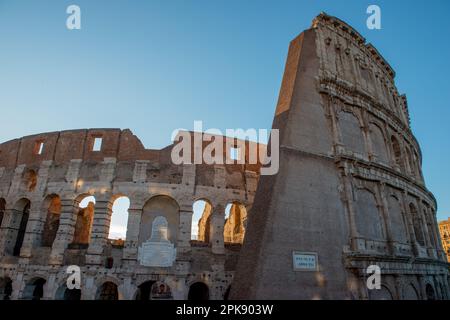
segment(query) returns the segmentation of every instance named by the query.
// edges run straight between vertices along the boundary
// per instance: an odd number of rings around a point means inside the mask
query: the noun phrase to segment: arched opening
[[[417,153],[414,150],[413,160],[415,173],[417,178],[421,179],[421,166],[420,159]]]
[[[64,292],[63,300],[74,301],[82,300],[81,299],[81,290],[79,289],[72,289],[66,288]]]
[[[393,136],[391,136],[391,142],[393,150],[395,164],[404,172],[405,171],[404,164],[402,157],[402,153],[400,145],[397,139]]]
[[[403,211],[399,201],[396,196],[391,195],[388,199],[389,216],[391,220],[391,224],[397,228],[392,228],[392,239],[401,243],[407,243],[408,241],[406,226],[403,216]]]
[[[63,300],[76,301],[81,300],[81,289],[69,289],[65,281],[57,290],[55,296],[55,300]]]
[[[4,277],[6,278],[0,278],[0,300],[9,300],[11,299],[12,291],[12,280],[8,277]]]
[[[211,221],[212,207],[211,203],[207,200],[199,200],[193,203],[193,211],[191,229],[191,240],[195,240],[200,242],[209,243],[210,239],[210,225]]]
[[[79,208],[77,213],[77,217],[72,245],[71,246],[87,247],[90,241],[91,231],[94,217],[95,205],[95,197],[91,196],[85,196],[79,203]]]
[[[40,300],[43,298],[44,294],[44,286],[46,282],[46,280],[42,278],[36,278],[32,280],[25,286],[23,297],[23,299],[28,300]]]
[[[43,209],[47,212],[46,216],[46,220],[43,228],[41,245],[44,247],[51,247],[56,237],[59,226],[60,221],[61,207],[61,201],[59,196],[55,195],[49,195],[44,202],[44,207]]]
[[[405,148],[406,157],[407,165],[409,169],[409,173],[413,178],[415,175],[415,166],[414,162],[412,158],[411,151],[410,152],[409,148]]]
[[[109,231],[108,238],[113,244],[119,246],[123,246],[126,239],[127,226],[128,220],[128,210],[130,206],[130,201],[128,197],[122,196],[114,201],[112,208],[112,213],[110,227]]]
[[[6,202],[5,199],[1,198],[0,199],[0,227],[1,227],[3,219],[6,206]]]
[[[419,296],[416,289],[415,288],[411,283],[404,288],[403,295],[403,299],[406,300],[418,300],[419,298]]]
[[[157,282],[153,281],[147,281],[138,286],[138,289],[135,300],[142,300],[147,301],[145,300],[150,300],[150,297],[152,286]]]
[[[425,246],[425,237],[423,227],[423,221],[418,212],[414,204],[411,203],[409,204],[410,214],[413,220],[413,226],[416,240],[421,246]]]
[[[144,206],[140,224],[139,237],[139,245],[150,239],[155,218],[161,216],[165,218],[168,224],[167,233],[167,239],[172,243],[176,243],[177,239],[179,223],[179,207],[177,202],[172,198],[168,196],[156,196],[147,201]]]
[[[14,214],[16,214],[13,220],[13,224],[12,228],[16,234],[14,247],[13,250],[13,256],[19,256],[22,246],[24,238],[29,217],[30,206],[31,204],[28,199],[20,199],[16,204],[14,208]]]
[[[345,149],[361,155],[365,155],[366,153],[365,142],[362,130],[361,129],[361,125],[357,117],[352,113],[343,111],[339,113],[339,122],[342,140]]]
[[[224,299],[225,301],[229,300],[229,296],[231,291],[231,284],[226,290],[224,295]]]
[[[22,176],[21,189],[26,192],[33,192],[35,189],[37,185],[37,172],[31,169],[27,169],[29,170],[25,170]]]
[[[103,284],[98,290],[97,295],[97,300],[118,300],[118,288],[116,284],[112,282],[108,281]]]
[[[385,234],[384,222],[380,213],[375,196],[372,192],[366,189],[358,189],[356,192],[357,200],[355,205],[356,211],[356,221],[357,229],[360,235],[364,238],[370,240],[376,240],[381,241],[385,240]]]
[[[189,301],[202,301],[209,300],[209,289],[207,285],[205,283],[201,282],[196,282],[191,285],[189,289],[188,298]]]
[[[171,289],[168,285],[163,282],[158,282],[153,284],[151,289],[150,300],[171,300],[173,299],[171,291]]]
[[[224,243],[235,243],[242,244],[244,239],[246,226],[247,217],[247,213],[246,209],[244,205],[238,202],[234,202],[227,205],[225,209]]]
[[[369,297],[370,295],[370,300],[393,300],[393,297],[390,291],[386,286],[382,285],[380,289],[376,289],[370,290]]]
[[[429,284],[427,284],[426,287],[426,292],[427,300],[436,300],[435,291],[433,287]]]
[[[388,163],[388,156],[384,135],[382,129],[377,125],[373,123],[370,124],[370,129],[372,145],[373,151],[378,161],[385,163]]]

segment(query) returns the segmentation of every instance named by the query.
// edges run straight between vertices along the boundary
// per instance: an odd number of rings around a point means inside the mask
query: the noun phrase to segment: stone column
[[[46,282],[44,286],[43,295],[42,300],[55,300],[55,296],[54,295],[55,291],[54,288],[56,284],[56,274],[52,272],[53,273],[50,273]]]
[[[386,198],[385,187],[385,185],[386,184],[382,183],[377,185],[378,193],[380,197],[381,203],[378,207],[379,210],[381,210],[384,222],[384,224],[386,232],[386,240],[388,240],[390,253],[393,254],[395,251],[395,247],[393,243],[394,240],[392,236],[392,231],[390,221],[389,211],[389,207],[388,202]]]
[[[8,256],[12,255],[15,245],[23,213],[21,210],[17,210],[12,207],[7,207],[5,211],[2,224],[2,228],[0,230],[0,251],[2,256]]]
[[[180,220],[177,244],[177,252],[184,253],[190,251],[191,245],[190,246],[192,220],[193,210],[191,205],[182,205],[180,209]]]
[[[223,232],[224,234],[225,213],[224,212],[225,208],[221,203],[213,208],[213,212],[211,216],[210,235],[210,241],[213,254],[224,254],[225,251],[224,246],[224,237]]]
[[[95,282],[95,273],[91,273],[85,272],[82,275],[83,278],[84,276],[84,280],[82,280],[81,299],[82,300],[95,300],[97,292],[97,288]]]
[[[425,242],[425,246],[428,248],[433,248],[432,241],[430,234],[430,231],[428,227],[428,221],[426,213],[426,208],[424,213],[424,206],[419,202],[417,205],[418,215],[423,218],[421,220],[423,225],[422,225],[424,232]]]
[[[61,197],[61,210],[59,227],[57,233],[56,237],[53,243],[49,261],[49,264],[54,265],[63,265],[64,253],[66,249],[73,239],[79,204],[79,201],[73,199],[69,197]]]
[[[122,261],[126,267],[126,265],[132,266],[136,264],[137,258],[138,248],[139,234],[140,226],[142,211],[142,206],[136,206],[135,202],[131,198],[130,202],[130,206],[128,210],[128,217],[126,238],[124,246],[123,253]]]
[[[104,265],[104,260],[102,256],[104,248],[107,244],[108,238],[111,219],[112,209],[111,195],[99,195],[101,196],[96,196],[96,200],[93,223],[91,231],[90,241],[86,257],[86,264],[95,265]]]
[[[20,253],[20,257],[28,259],[32,257],[32,249],[40,245],[38,243],[41,237],[42,232],[45,221],[45,217],[42,217],[41,210],[42,202],[31,201],[30,211],[23,242],[22,247]],[[27,261],[22,259],[22,263]]]
[[[0,256],[5,256],[10,254],[9,250],[10,244],[9,246],[8,241],[11,241],[11,235],[12,231],[10,228],[11,222],[14,212],[15,211],[11,208],[6,207],[4,211],[4,214],[1,226],[0,227]]]
[[[348,215],[348,220],[350,235],[351,245],[351,249],[357,252],[360,248],[358,231],[356,225],[355,209],[353,205],[354,204],[353,197],[353,193],[352,189],[353,187],[351,183],[351,177],[349,172],[349,169],[345,163],[345,167],[342,168],[343,174],[341,178],[343,188],[342,192],[345,199],[345,203]],[[365,241],[364,246],[365,248]]]
[[[23,281],[23,272],[19,272],[13,280],[12,278],[12,286],[13,290],[12,291],[11,300],[17,300],[21,297],[21,293],[25,285]]]
[[[419,275],[418,277],[419,283],[420,296],[419,298],[423,300],[427,300],[426,287],[426,283],[423,275]]]
[[[419,249],[416,236],[415,234],[414,223],[414,218],[411,214],[409,206],[407,199],[408,195],[406,190],[404,190],[402,195],[402,199],[401,203],[403,207],[404,213],[405,211],[405,216],[407,223],[407,227],[409,230],[409,234],[411,243],[411,247],[412,247],[414,255],[419,256]]]

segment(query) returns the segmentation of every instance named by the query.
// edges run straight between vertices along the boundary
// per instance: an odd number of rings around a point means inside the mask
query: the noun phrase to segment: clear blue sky
[[[169,144],[172,131],[177,128],[192,129],[194,120],[203,120],[207,128],[270,128],[282,76],[289,41],[310,25],[313,18],[322,11],[337,16],[356,28],[375,45],[396,71],[398,89],[408,95],[413,130],[421,145],[424,157],[424,172],[427,185],[438,198],[440,220],[450,215],[449,185],[450,133],[450,58],[450,0],[413,1],[301,0],[292,1],[216,0],[115,1],[73,0],[36,1],[0,0],[0,100],[1,110],[0,141],[40,132],[77,128],[102,127],[131,128],[148,148],[159,148]],[[82,30],[66,30],[66,7],[71,4],[80,5],[82,12]],[[365,23],[368,4],[378,4],[382,11],[382,30],[367,30]]]

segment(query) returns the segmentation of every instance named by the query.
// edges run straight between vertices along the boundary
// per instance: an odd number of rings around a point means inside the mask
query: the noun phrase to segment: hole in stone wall
[[[242,245],[244,239],[246,226],[247,216],[247,212],[245,206],[238,202],[228,203],[225,209],[225,214],[224,237],[224,242],[229,243],[241,243]]]
[[[34,150],[34,154],[39,155],[41,155],[43,153],[44,145],[44,141],[36,141],[35,143]]]
[[[128,210],[130,206],[130,201],[128,197],[123,196],[116,199],[113,204],[112,209],[112,213],[108,239],[113,240],[113,244],[122,245],[125,239],[126,241],[126,237],[128,218]]]
[[[59,196],[55,195],[51,195],[46,198],[42,210],[47,212],[44,227],[42,234],[42,241],[41,245],[44,247],[52,247],[54,241],[56,237],[59,226],[61,209],[61,201]]]
[[[15,209],[15,213],[20,214],[21,216],[20,220],[16,220],[16,224],[18,221],[20,225],[16,225],[17,229],[17,234],[13,251],[13,256],[19,256],[22,246],[28,221],[30,209],[30,201],[27,199],[22,199],[17,202]]]
[[[37,172],[31,169],[27,169],[29,170],[24,171],[22,178],[21,189],[27,192],[33,192],[35,189],[37,185]]]
[[[102,143],[102,139],[103,141],[102,137],[97,137],[99,136],[95,137],[94,136],[93,148],[92,146],[92,151],[101,151]]]
[[[97,300],[118,300],[118,288],[116,284],[111,282],[105,282],[99,289],[97,295]]]
[[[205,200],[199,200],[194,203],[193,208],[193,212],[191,228],[191,240],[195,240],[205,242],[209,242],[210,223],[210,219],[212,208],[211,204]]]
[[[204,301],[209,300],[209,289],[207,285],[201,282],[196,282],[190,286],[188,294],[188,300],[191,301]]]
[[[78,210],[77,217],[74,234],[72,245],[88,245],[90,241],[90,237],[93,221],[95,206],[95,197],[91,196],[86,196],[80,201]]]

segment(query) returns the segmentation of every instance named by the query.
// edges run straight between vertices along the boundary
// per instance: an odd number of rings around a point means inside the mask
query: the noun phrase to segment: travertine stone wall
[[[406,97],[398,93],[394,81],[395,73],[386,60],[356,30],[337,18],[321,13],[313,22],[311,29],[305,31],[291,42],[274,121],[273,128],[280,129],[280,172],[275,176],[261,176],[254,204],[249,214],[248,227],[231,293],[232,298],[259,299],[417,299],[446,298],[450,296],[447,266],[438,236],[436,221],[436,200],[426,188],[421,171],[422,154],[419,146],[411,131]],[[293,267],[293,251],[317,253],[318,271],[295,271]],[[367,267],[374,264],[380,265],[382,273],[382,289],[371,291],[366,288]]]
[[[174,299],[187,299],[191,284],[199,282],[206,284],[210,299],[222,299],[232,280],[240,243],[224,243],[225,206],[236,201],[247,209],[251,207],[259,174],[259,164],[201,165],[173,165],[170,158],[173,144],[161,150],[147,150],[129,130],[111,129],[90,129],[46,133],[25,137],[0,144],[0,209],[2,215],[0,233],[0,296],[6,294],[13,299],[31,299],[40,285],[43,289],[42,299],[66,299],[67,265],[79,265],[82,271],[81,299],[98,299],[100,290],[105,283],[112,282],[117,287],[119,299],[135,299],[140,285],[155,282],[169,286]],[[169,238],[177,248],[177,258],[172,268],[151,268],[140,265],[137,256],[139,245],[150,237],[152,222],[156,215],[164,215],[169,223]],[[130,199],[126,240],[122,244],[108,240],[113,202],[124,195]],[[211,219],[202,227],[210,232],[208,239],[201,241],[190,241],[194,202],[204,198],[211,206]],[[78,206],[86,196],[94,196],[96,202],[83,209]],[[93,151],[94,138],[102,138],[101,151]],[[39,143],[44,143],[41,155],[37,152]],[[22,229],[23,243],[17,245]],[[51,231],[56,224],[57,232]]]

